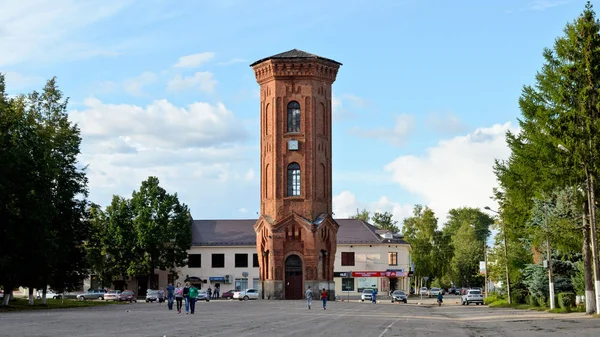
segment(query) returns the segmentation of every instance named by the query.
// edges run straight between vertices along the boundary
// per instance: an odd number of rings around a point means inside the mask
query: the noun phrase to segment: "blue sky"
[[[523,84],[533,84],[535,73],[542,67],[542,49],[551,46],[566,24],[582,12],[586,1],[250,1],[89,0],[23,1],[7,0],[0,15],[0,72],[6,73],[9,93],[15,94],[41,88],[45,80],[56,75],[61,88],[70,99],[70,117],[80,125],[84,141],[81,164],[89,164],[90,200],[107,206],[113,194],[128,196],[150,175],[157,175],[164,187],[190,206],[194,218],[254,218],[259,208],[259,88],[249,64],[261,58],[296,48],[344,63],[334,84],[333,167],[334,212],[338,218],[354,214],[357,208],[393,212],[396,221],[410,215],[416,202],[432,207],[443,223],[449,208],[495,206],[489,198],[496,183],[492,171],[493,159],[509,156],[503,137],[507,129],[515,129],[519,112],[518,99]]]

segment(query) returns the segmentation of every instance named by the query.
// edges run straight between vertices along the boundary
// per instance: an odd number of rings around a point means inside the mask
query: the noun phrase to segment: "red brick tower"
[[[260,87],[261,143],[261,214],[254,227],[257,234],[257,250],[259,257],[260,273],[265,299],[301,299],[307,287],[311,286],[315,293],[320,289],[328,289],[330,298],[334,296],[333,273],[338,225],[332,217],[332,174],[331,167],[332,93],[331,89],[341,63],[295,49],[263,59],[251,64]]]

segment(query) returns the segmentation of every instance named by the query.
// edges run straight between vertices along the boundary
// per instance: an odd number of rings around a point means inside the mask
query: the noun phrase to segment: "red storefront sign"
[[[352,277],[403,277],[407,276],[407,273],[402,271],[353,271],[352,273]]]

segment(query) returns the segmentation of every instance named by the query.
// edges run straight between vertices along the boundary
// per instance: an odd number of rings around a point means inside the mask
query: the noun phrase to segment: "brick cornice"
[[[312,78],[324,81],[331,84],[336,80],[337,73],[340,66],[339,64],[318,59],[272,59],[253,66],[257,82],[261,84],[277,79],[293,78]]]

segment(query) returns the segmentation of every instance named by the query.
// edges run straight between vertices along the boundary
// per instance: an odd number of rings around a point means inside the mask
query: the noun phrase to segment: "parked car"
[[[462,296],[462,305],[468,305],[471,303],[476,303],[476,305],[482,304],[484,303],[484,299],[482,294],[480,290],[468,290],[466,294]]]
[[[225,292],[222,294],[221,295],[222,298],[229,299],[233,299],[233,297],[235,290],[230,290],[226,292]]]
[[[243,291],[238,291],[234,292],[233,298],[235,299],[244,300],[254,299],[258,299],[258,290],[256,289],[250,288]]]
[[[46,291],[46,299],[59,299],[63,296],[62,295],[50,289],[49,289],[47,290]],[[43,295],[43,290],[37,290],[37,299],[41,299]]]
[[[78,294],[76,297],[79,300],[89,300],[96,299],[103,300],[104,298],[105,291],[101,289],[91,289],[87,291],[88,292]]]
[[[450,287],[448,290],[448,294],[451,294],[452,295],[457,293],[457,289],[454,287]]]
[[[361,296],[361,301],[365,301],[366,300],[370,301],[372,300],[373,292],[374,294],[374,289],[366,288],[368,289],[363,289]]]
[[[137,297],[135,293],[133,291],[129,290],[125,290],[118,295],[118,300],[119,302],[124,301],[129,301],[130,303],[137,302]]]
[[[108,301],[109,300],[117,301],[121,292],[120,290],[108,290],[104,295],[104,300]]]
[[[432,287],[429,291],[428,293],[428,297],[430,298],[433,297],[437,297],[438,295],[441,291],[441,289],[436,287]]]
[[[164,291],[160,290],[147,289],[146,299],[146,303],[150,302],[154,302],[156,301],[160,303],[164,302],[165,298],[164,295]]]
[[[426,287],[421,287],[419,291],[419,295],[426,296],[428,295],[428,288]]]
[[[392,294],[392,303],[396,302],[400,302],[407,303],[407,295],[404,291],[400,290],[395,290]]]
[[[199,289],[198,291],[197,300],[206,300],[204,301],[208,302],[210,301],[210,297],[208,295],[207,291],[202,289]]]

